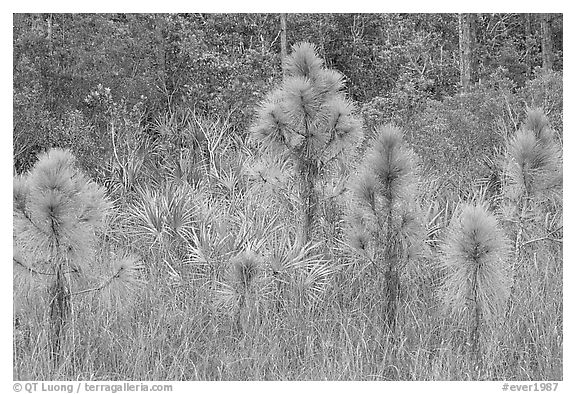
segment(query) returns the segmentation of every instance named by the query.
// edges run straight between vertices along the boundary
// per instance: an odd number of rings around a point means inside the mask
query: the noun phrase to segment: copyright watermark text
[[[13,391],[17,393],[23,392],[28,393],[46,392],[53,393],[103,393],[158,392],[172,392],[173,388],[171,384],[152,384],[128,382],[107,384],[107,383],[84,382],[68,383],[46,382],[27,382],[23,383],[13,383]]]
[[[502,387],[502,391],[519,392],[553,392],[557,390],[558,386],[558,382],[533,382],[531,383],[516,384],[508,383],[503,383]]]

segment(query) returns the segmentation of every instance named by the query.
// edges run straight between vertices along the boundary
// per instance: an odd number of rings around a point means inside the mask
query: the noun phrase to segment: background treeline
[[[92,176],[105,177],[110,170],[106,165],[112,157],[110,118],[133,119],[149,136],[158,137],[165,122],[192,110],[196,116],[229,118],[233,134],[244,137],[253,119],[254,109],[269,89],[281,79],[281,16],[274,14],[14,14],[14,165],[17,173],[30,168],[38,153],[52,146],[69,147]],[[286,46],[303,41],[316,44],[327,66],[338,70],[346,76],[348,96],[362,107],[362,114],[370,126],[379,121],[392,121],[409,130],[424,129],[418,138],[429,140],[429,133],[446,123],[439,118],[460,124],[457,138],[489,138],[492,123],[501,122],[500,127],[517,128],[526,104],[542,105],[547,98],[533,97],[541,85],[554,85],[553,105],[561,105],[561,76],[542,77],[541,67],[562,71],[562,15],[511,14],[290,14],[286,16]],[[466,97],[455,96],[464,85],[472,92]],[[562,124],[552,116],[553,125],[557,128]]]

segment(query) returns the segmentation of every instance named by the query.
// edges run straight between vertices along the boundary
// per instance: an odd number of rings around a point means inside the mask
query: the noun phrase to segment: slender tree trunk
[[[61,359],[62,344],[65,333],[65,325],[70,312],[70,289],[63,272],[64,270],[62,264],[59,264],[56,273],[56,279],[50,289],[49,294],[51,298],[50,303],[50,320],[52,332],[51,335],[51,357],[56,366],[58,365]]]
[[[398,302],[400,290],[399,267],[400,250],[399,249],[393,221],[393,198],[392,189],[389,185],[386,199],[389,206],[386,218],[385,232],[386,232],[384,255],[386,270],[384,275],[386,292],[385,305],[385,320],[390,332],[395,333],[396,324],[398,313]]]
[[[280,14],[281,34],[281,63],[282,65],[284,61],[287,56],[287,46],[286,25],[286,16],[285,12]]]
[[[53,33],[53,27],[52,14],[49,14],[46,20],[47,24],[47,38],[50,56],[52,55],[53,51],[53,43],[52,39]]]
[[[316,224],[317,216],[316,212],[317,208],[318,198],[314,189],[314,180],[313,171],[310,167],[310,164],[306,163],[305,168],[302,174],[301,184],[302,196],[302,209],[303,213],[302,234],[301,245],[305,246],[308,242],[314,238],[313,230],[314,230]]]
[[[460,60],[460,78],[463,91],[468,91],[473,80],[473,74],[474,62],[473,53],[475,33],[474,32],[473,14],[459,14],[459,38]]]
[[[162,15],[157,15],[154,20],[155,30],[154,29],[156,40],[156,57],[158,68],[159,73],[162,77],[165,72],[165,55],[164,48],[163,27],[164,23]]]
[[[478,66],[477,45],[477,18],[476,14],[471,13],[473,14],[469,14],[470,32],[470,72],[471,82],[478,82]]]
[[[154,17],[154,27],[155,39],[156,43],[155,52],[159,84],[165,96],[166,103],[169,110],[171,106],[170,99],[170,95],[168,90],[166,74],[166,56],[164,44],[163,27],[164,29],[164,15],[159,14]]]
[[[482,331],[482,311],[479,302],[477,283],[478,283],[478,268],[473,276],[472,287],[471,313],[472,312],[470,336],[469,338],[471,351],[475,359],[475,366],[477,371],[481,370],[483,362],[483,351],[481,329]]]
[[[531,17],[532,14],[528,13],[527,13],[525,14],[524,15],[524,20],[525,36],[528,37],[532,34]]]
[[[540,16],[542,36],[542,66],[544,70],[548,71],[552,71],[553,67],[552,41],[551,32],[551,14],[541,14]]]
[[[395,333],[397,319],[398,317],[398,308],[400,288],[400,278],[399,276],[397,256],[389,256],[390,260],[385,273],[386,293],[385,306],[385,320],[390,332]]]
[[[533,61],[533,50],[534,48],[532,38],[532,29],[533,31],[532,22],[532,14],[526,13],[524,15],[525,45],[526,50],[525,61],[528,67],[527,74],[527,78],[529,78],[535,65]]]

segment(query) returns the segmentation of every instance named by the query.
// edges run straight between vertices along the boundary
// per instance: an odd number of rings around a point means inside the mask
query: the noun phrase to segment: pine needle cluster
[[[561,160],[561,150],[554,138],[554,134],[544,113],[541,109],[533,109],[528,111],[526,120],[518,132],[509,140],[507,148],[507,155],[508,159],[506,165],[507,184],[505,189],[506,197],[517,205],[521,205],[520,200],[529,199],[538,204],[548,197],[561,191],[562,185]]]
[[[57,272],[61,264],[67,263],[73,271],[87,269],[93,255],[96,231],[103,227],[105,217],[111,206],[105,195],[104,189],[88,179],[75,167],[75,159],[69,151],[53,149],[39,157],[39,161],[27,175],[14,177],[13,203],[15,247],[31,267]]]
[[[106,214],[110,206],[103,189],[89,180],[76,168],[73,155],[68,151],[54,149],[40,156],[39,160],[28,174],[16,176],[13,183],[14,251],[14,261],[16,265],[39,278],[56,278],[57,286],[62,292],[63,314],[69,309],[66,305],[69,294],[67,275],[74,273],[80,273],[90,268],[90,264],[93,260],[96,232],[103,227]]]
[[[303,217],[302,244],[306,244],[311,238],[312,229],[317,221],[319,192],[319,180],[325,176],[336,159],[346,153],[349,157],[363,137],[361,120],[354,115],[355,109],[353,103],[346,98],[344,92],[344,77],[339,72],[325,68],[322,60],[317,54],[316,47],[308,42],[294,45],[292,54],[284,62],[285,78],[282,84],[268,95],[258,110],[257,119],[251,130],[252,139],[269,155],[291,161],[301,200]]]

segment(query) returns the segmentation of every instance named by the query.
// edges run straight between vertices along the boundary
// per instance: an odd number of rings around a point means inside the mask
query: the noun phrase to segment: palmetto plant
[[[353,152],[363,136],[361,122],[354,114],[354,105],[344,96],[344,77],[336,71],[324,68],[322,59],[317,55],[315,46],[308,43],[294,45],[292,54],[284,62],[285,78],[280,86],[269,94],[258,110],[257,119],[251,130],[251,135],[264,152],[291,162],[302,208],[302,233],[300,242],[302,246],[312,239],[313,229],[317,224],[319,189],[318,181],[325,176],[330,167],[344,152],[348,155]]]
[[[188,244],[192,239],[199,224],[205,216],[210,214],[206,205],[205,194],[197,187],[193,187],[183,182],[176,183],[167,182],[155,188],[147,187],[136,187],[133,203],[129,205],[122,217],[127,225],[126,235],[132,238],[131,242],[135,241],[144,246],[154,259],[160,260],[173,278],[178,279],[180,275],[180,264],[188,253]]]
[[[133,280],[138,263],[136,259],[129,259],[120,263],[112,275],[96,288],[74,292],[72,287],[74,278],[82,276],[92,268],[98,232],[105,224],[104,220],[111,207],[103,188],[85,177],[76,167],[73,155],[67,150],[53,149],[39,156],[38,161],[28,174],[14,177],[13,206],[14,231],[13,235],[15,272],[27,273],[29,282],[39,280],[47,286],[48,304],[52,333],[52,354],[58,361],[64,328],[71,311],[71,296],[105,289],[119,281]]]
[[[446,274],[441,293],[444,309],[456,322],[461,323],[468,334],[472,352],[480,363],[485,350],[483,344],[492,338],[498,329],[498,321],[503,316],[510,291],[509,242],[504,231],[499,225],[495,216],[489,213],[483,205],[463,204],[460,213],[452,221],[448,229],[448,233],[442,247],[442,265]]]
[[[352,210],[349,218],[350,226],[349,233],[350,245],[369,261],[372,271],[381,282],[383,279],[386,322],[392,330],[395,326],[400,289],[400,278],[403,270],[410,259],[416,256],[423,245],[425,233],[420,210],[415,200],[418,185],[416,156],[410,148],[403,142],[401,129],[391,126],[380,126],[365,159],[360,167],[358,178],[352,182]]]

